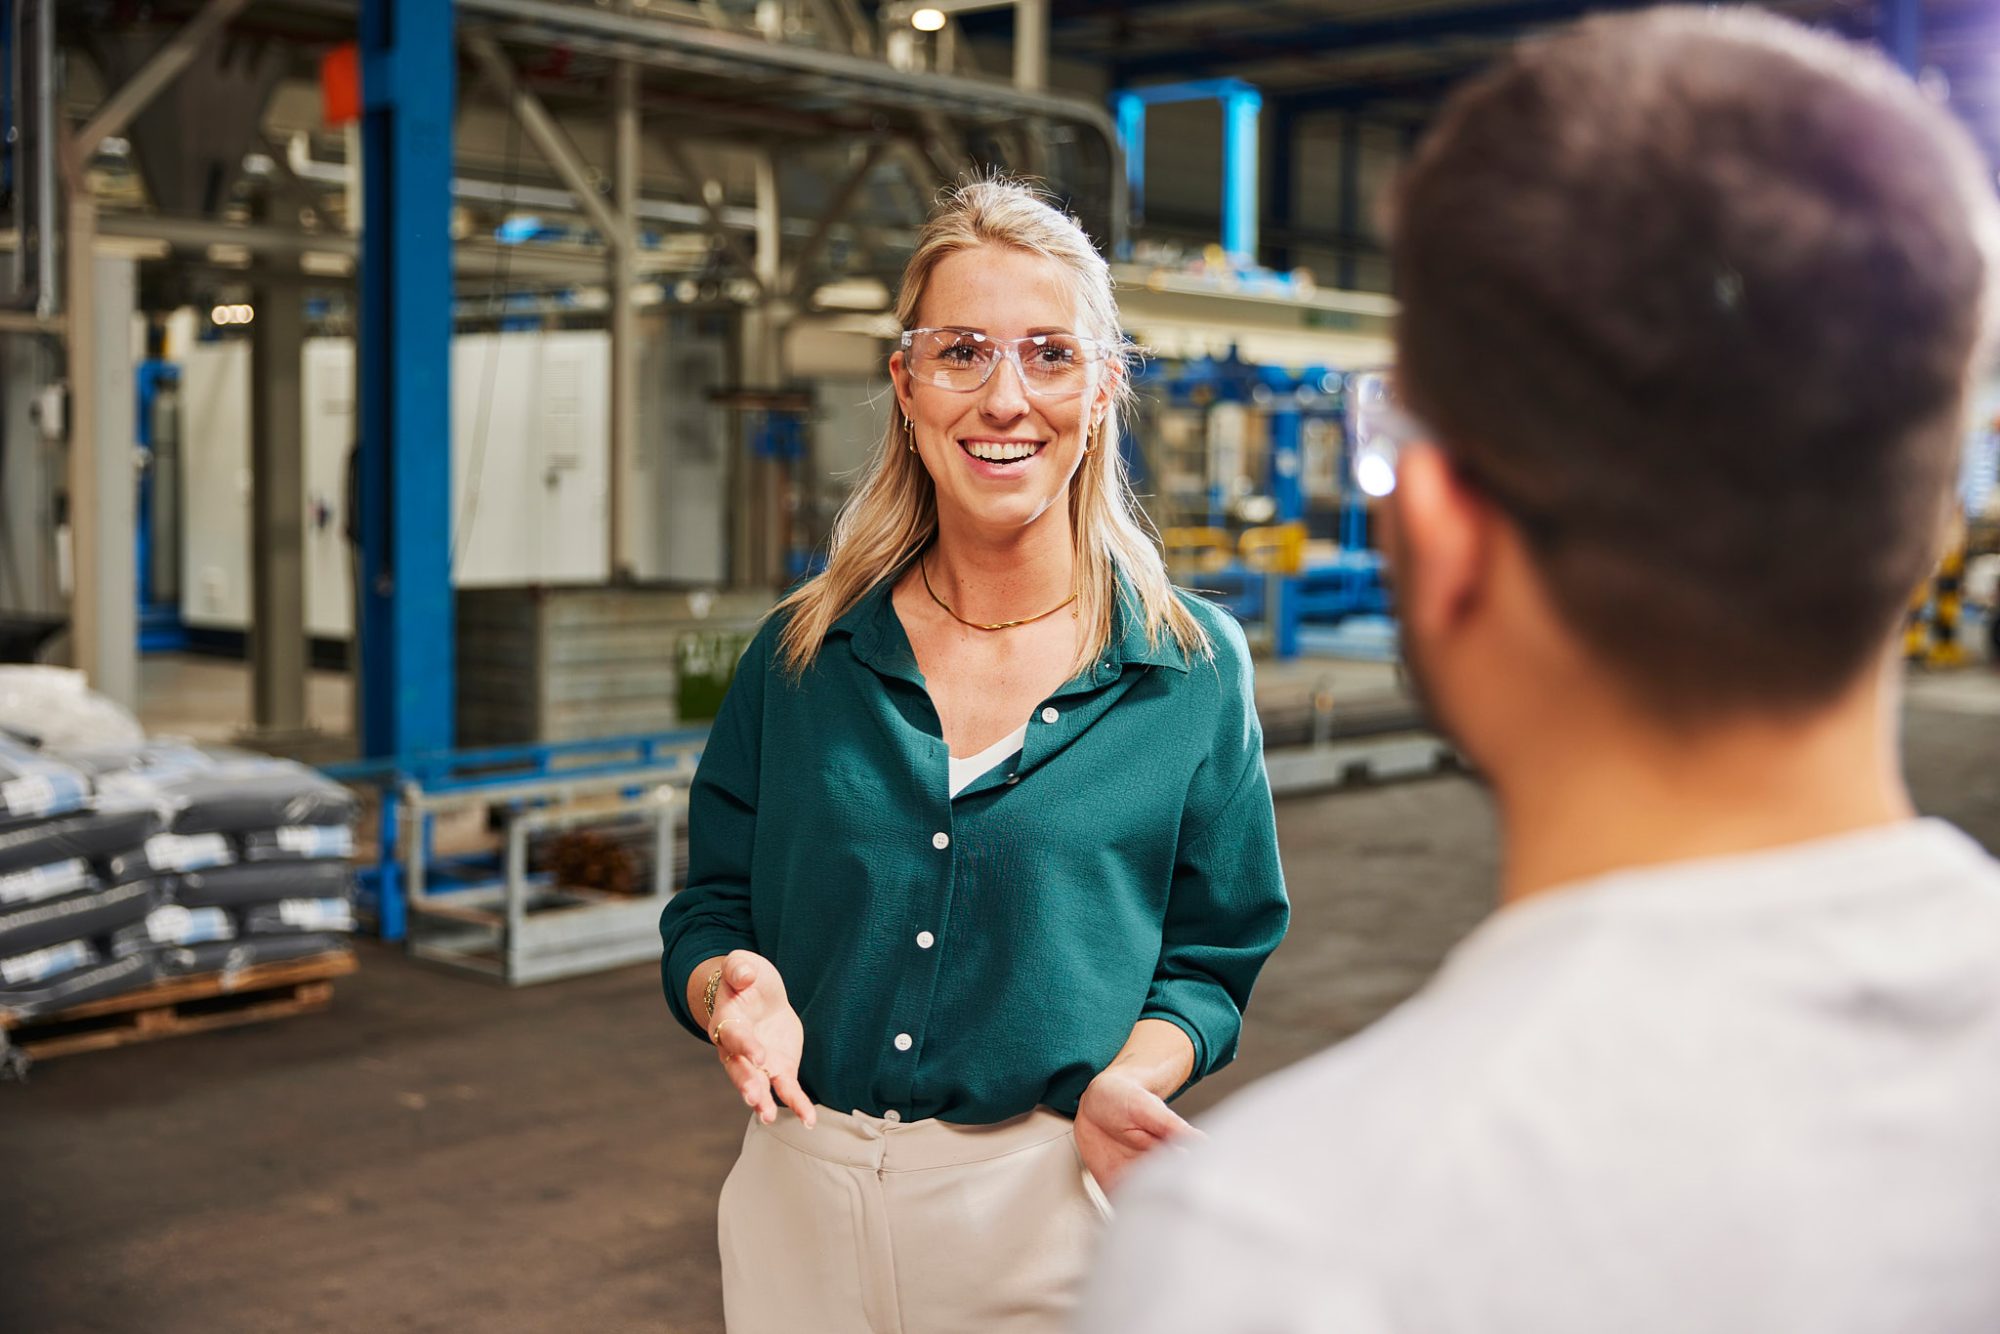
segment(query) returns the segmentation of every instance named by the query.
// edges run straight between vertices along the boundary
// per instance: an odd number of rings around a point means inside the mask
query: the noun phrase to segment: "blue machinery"
[[[512,821],[587,792],[638,800],[649,787],[684,786],[691,777],[707,732],[702,729],[639,736],[441,753],[428,758],[369,760],[327,767],[327,775],[350,785],[374,787],[379,793],[377,865],[363,872],[360,904],[385,939],[402,940],[409,934],[412,878],[417,895],[457,891],[471,895],[523,879],[507,854],[490,852],[440,858],[433,843],[439,807],[477,803],[505,810]]]
[[[1354,377],[1311,367],[1299,374],[1241,362],[1232,354],[1227,360],[1199,359],[1145,377],[1168,411],[1207,414],[1224,404],[1256,412],[1267,428],[1259,477],[1243,478],[1261,493],[1245,501],[1211,470],[1200,512],[1183,507],[1163,533],[1178,579],[1214,597],[1242,621],[1267,626],[1273,656],[1288,660],[1300,654],[1303,627],[1386,615],[1389,607],[1381,554],[1370,545],[1369,499],[1356,476],[1356,453],[1347,410],[1347,391]]]
[[[1119,90],[1111,98],[1124,151],[1131,216],[1135,223],[1143,216],[1146,107],[1152,105],[1212,100],[1221,102],[1225,125],[1224,150],[1223,247],[1233,261],[1246,265],[1255,264],[1258,246],[1258,198],[1259,122],[1262,100],[1256,87],[1237,79],[1217,79]]]

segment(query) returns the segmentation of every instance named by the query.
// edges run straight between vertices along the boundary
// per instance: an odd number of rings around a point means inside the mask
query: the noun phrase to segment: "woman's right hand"
[[[725,1071],[747,1104],[767,1126],[776,1120],[779,1102],[793,1110],[808,1129],[816,1123],[816,1110],[797,1080],[803,1045],[803,1024],[788,1001],[784,983],[773,963],[750,950],[736,950],[721,961],[722,978],[716,992],[710,1031]],[[715,964],[705,966],[690,983],[691,993],[704,988]]]

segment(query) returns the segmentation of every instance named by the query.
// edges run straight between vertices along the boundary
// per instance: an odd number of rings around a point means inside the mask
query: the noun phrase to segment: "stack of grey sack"
[[[110,944],[114,936],[141,923],[164,902],[164,887],[157,878],[111,879],[105,873],[106,863],[127,849],[145,845],[162,831],[166,816],[155,801],[98,793],[85,771],[16,740],[0,736],[0,1008],[28,1018],[142,987],[155,980],[155,960],[145,955],[122,955]]]
[[[72,753],[67,757],[91,774],[99,798],[150,804],[162,817],[158,832],[101,863],[103,877],[113,885],[152,883],[160,894],[143,918],[113,934],[108,945],[115,957],[147,957],[161,976],[224,972],[339,950],[353,929],[353,796],[347,789],[294,762],[236,752],[205,750],[178,743],[149,743],[144,746]]]

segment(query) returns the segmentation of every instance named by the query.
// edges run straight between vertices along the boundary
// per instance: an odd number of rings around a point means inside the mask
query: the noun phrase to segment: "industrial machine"
[[[1371,546],[1372,506],[1378,498],[1365,488],[1349,396],[1376,380],[1318,366],[1294,370],[1245,362],[1232,350],[1227,357],[1154,363],[1141,381],[1143,409],[1135,453],[1176,580],[1214,596],[1246,623],[1256,626],[1274,657],[1291,658],[1301,653],[1309,627],[1336,627],[1361,618],[1381,618],[1388,608],[1380,554]]]

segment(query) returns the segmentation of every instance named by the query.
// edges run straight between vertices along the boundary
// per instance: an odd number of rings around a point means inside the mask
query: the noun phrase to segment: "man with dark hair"
[[[1391,548],[1407,655],[1436,719],[1492,783],[1503,825],[1502,905],[1419,996],[1365,1035],[1242,1094],[1208,1122],[1212,1142],[1134,1174],[1083,1324],[1091,1331],[1472,1331],[1529,1334],[1778,1331],[1985,1334],[2000,1330],[2000,865],[1954,828],[1915,817],[1898,761],[1896,632],[1909,592],[1936,557],[1972,374],[1983,360],[1999,225],[1987,175],[1962,130],[1877,57],[1764,13],[1678,9],[1593,19],[1521,48],[1453,98],[1406,176],[1394,223],[1401,439]]]

